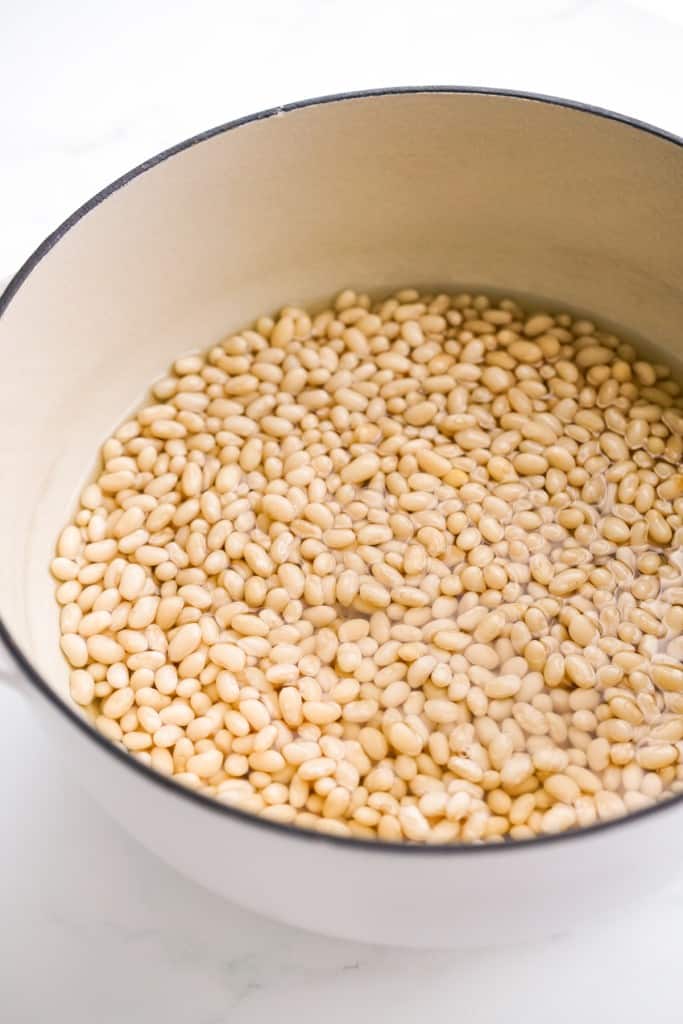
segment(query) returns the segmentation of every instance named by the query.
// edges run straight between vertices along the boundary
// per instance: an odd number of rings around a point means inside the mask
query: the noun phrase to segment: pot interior
[[[674,360],[683,354],[683,289],[681,278],[683,148],[670,139],[610,117],[532,98],[444,90],[346,97],[277,112],[213,134],[152,163],[78,217],[33,266],[0,320],[0,345],[6,369],[0,410],[4,500],[0,506],[0,615],[17,643],[48,683],[66,695],[68,674],[58,650],[58,615],[48,568],[57,534],[69,516],[83,482],[93,470],[99,443],[143,398],[147,387],[181,352],[205,348],[262,313],[288,303],[313,304],[346,286],[378,291],[408,284],[453,291],[467,285],[543,297],[556,307],[584,310],[650,341]]]

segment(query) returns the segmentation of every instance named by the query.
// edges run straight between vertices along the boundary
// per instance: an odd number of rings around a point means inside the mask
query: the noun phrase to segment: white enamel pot
[[[274,110],[201,134],[135,169],[83,206],[41,246],[10,284],[2,300],[0,335],[3,369],[0,409],[0,611],[7,666],[67,768],[133,836],[188,877],[254,910],[310,929],[358,940],[413,946],[478,946],[554,934],[594,915],[602,915],[666,882],[683,859],[683,804],[680,796],[629,818],[568,835],[494,846],[415,847],[322,837],[251,817],[182,788],[149,770],[96,734],[70,703],[58,642],[57,613],[48,568],[57,534],[94,462],[97,445],[143,396],[147,386],[180,352],[209,345],[262,312],[289,302],[313,303],[344,286],[378,289],[410,284],[449,286],[476,284],[548,297],[620,323],[679,358],[683,347],[683,147],[679,139],[616,115],[541,97],[477,90],[437,88],[332,97]]]

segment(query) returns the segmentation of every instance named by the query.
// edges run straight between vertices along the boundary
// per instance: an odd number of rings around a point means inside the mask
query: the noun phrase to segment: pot
[[[664,132],[611,113],[545,97],[483,90],[438,87],[326,97],[264,112],[201,134],[146,162],[90,200],[43,243],[11,282],[1,302],[0,340],[4,369],[0,423],[4,498],[0,508],[0,612],[9,668],[66,767],[131,834],[179,871],[233,901],[286,922],[344,938],[410,946],[479,946],[540,937],[606,913],[666,882],[683,858],[683,807],[681,795],[624,819],[563,835],[500,845],[420,847],[327,837],[259,819],[196,794],[155,773],[98,735],[68,698],[68,671],[58,648],[58,617],[49,565],[57,535],[90,471],[98,442],[142,400],[146,387],[180,352],[208,346],[261,313],[288,303],[313,304],[346,285],[378,290],[411,284],[453,289],[467,284],[536,295],[595,315],[650,340],[672,360],[681,355],[683,312],[683,145]]]

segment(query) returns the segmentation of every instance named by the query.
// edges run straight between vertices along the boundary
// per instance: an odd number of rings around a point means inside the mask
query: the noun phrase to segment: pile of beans
[[[97,479],[84,488],[74,520],[61,533],[52,567],[61,611],[61,647],[71,666],[70,693],[102,733],[144,763],[189,787],[269,819],[337,835],[434,843],[499,841],[564,831],[638,810],[683,789],[683,474],[683,396],[668,367],[641,359],[633,347],[585,319],[523,311],[515,301],[403,290],[379,302],[347,289],[321,314],[290,306],[200,354],[182,357],[152,389],[152,400],[104,443]]]

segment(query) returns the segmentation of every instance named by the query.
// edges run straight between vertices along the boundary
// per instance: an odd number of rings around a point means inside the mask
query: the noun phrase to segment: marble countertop
[[[0,756],[0,1019],[10,1024],[29,1022],[204,1024],[387,1020],[416,1023],[431,1016],[477,1024],[600,1021],[608,1014],[627,1024],[649,1019],[672,1024],[682,1018],[678,980],[683,880],[621,920],[593,922],[579,933],[537,946],[466,954],[398,951],[329,940],[273,923],[223,902],[180,877],[138,846],[87,797],[62,779],[22,698],[0,686],[0,714],[4,727]],[[463,4],[456,2],[276,2],[253,0],[249,5],[213,0],[104,4],[10,0],[4,19],[0,83],[5,99],[0,114],[4,143],[0,213],[0,277],[10,274],[50,230],[93,192],[142,159],[185,136],[250,111],[310,95],[391,84],[456,83],[505,86],[560,95],[607,106],[683,134],[680,59],[683,18],[678,0],[519,0]]]

